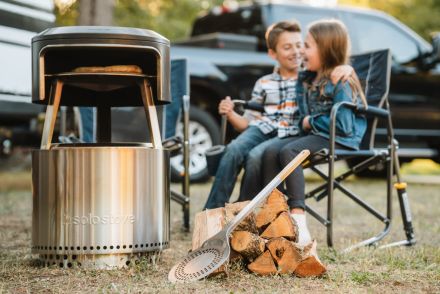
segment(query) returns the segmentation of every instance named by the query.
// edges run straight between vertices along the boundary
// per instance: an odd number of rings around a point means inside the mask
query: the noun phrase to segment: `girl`
[[[345,82],[338,82],[335,86],[330,79],[330,74],[335,67],[348,63],[349,49],[350,45],[347,31],[342,22],[335,20],[323,20],[311,24],[306,37],[304,51],[304,64],[307,70],[299,74],[297,86],[297,96],[300,118],[299,126],[303,136],[290,137],[282,140],[280,144],[272,145],[266,149],[263,159],[264,169],[264,182],[268,183],[291,159],[304,149],[308,149],[313,153],[329,146],[329,134],[330,112],[333,105],[342,101],[367,104],[359,82],[356,76],[352,76]],[[307,245],[311,239],[306,223],[304,211],[305,185],[303,171],[300,165],[286,180],[286,189],[291,215],[299,226],[299,245]],[[366,128],[366,119],[361,116],[357,116],[351,109],[341,108],[338,112],[336,119],[336,149],[358,149]]]

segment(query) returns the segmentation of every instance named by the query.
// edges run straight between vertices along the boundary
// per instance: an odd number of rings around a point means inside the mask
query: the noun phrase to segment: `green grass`
[[[30,254],[32,197],[29,187],[30,176],[28,172],[11,175],[0,174],[0,183],[8,182],[8,189],[0,188],[0,292],[22,293],[35,292],[75,293],[92,292],[107,293],[134,292],[157,293],[294,293],[302,292],[365,293],[440,293],[440,287],[440,195],[440,185],[410,184],[408,188],[416,235],[418,242],[415,247],[397,247],[381,250],[373,248],[361,248],[344,255],[339,250],[382,230],[383,226],[372,217],[367,215],[347,198],[338,193],[335,199],[335,250],[327,248],[325,242],[325,230],[320,224],[309,216],[308,221],[312,236],[317,239],[319,256],[329,271],[324,277],[303,279],[290,276],[280,276],[260,277],[250,273],[246,269],[238,267],[231,271],[229,277],[221,276],[187,284],[170,284],[167,280],[168,271],[176,262],[186,254],[191,244],[191,235],[181,231],[182,221],[181,207],[173,203],[171,209],[172,241],[170,249],[164,251],[161,262],[155,265],[143,261],[128,268],[116,270],[62,269],[55,267],[36,267],[36,257]],[[384,181],[355,179],[349,182],[349,188],[354,191],[365,194],[367,200],[382,211],[385,185]],[[208,194],[211,183],[191,185],[192,216],[201,209]],[[383,243],[404,239],[397,199],[394,194],[393,210],[394,216],[392,229]],[[325,211],[325,200],[318,203],[311,202],[314,208],[321,212]],[[175,184],[172,188],[179,189],[181,184]],[[18,188],[14,186],[12,182],[19,183]],[[315,181],[308,186],[316,185]]]

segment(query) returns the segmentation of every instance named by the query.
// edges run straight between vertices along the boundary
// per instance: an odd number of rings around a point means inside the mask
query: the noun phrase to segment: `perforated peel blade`
[[[209,239],[199,248],[191,252],[182,260],[173,267],[169,273],[168,278],[170,282],[180,282],[200,280],[212,273],[228,260],[230,253],[229,236],[238,224],[266,199],[269,194],[300,164],[307,158],[310,153],[308,150],[304,150],[299,154],[257,195],[256,197],[237,214],[231,222],[221,231]]]
[[[199,248],[191,252],[182,260],[173,267],[169,273],[168,278],[170,282],[178,282],[193,281],[201,279],[211,274],[225,263],[228,259],[230,253],[230,249],[226,230],[222,230],[206,242]]]

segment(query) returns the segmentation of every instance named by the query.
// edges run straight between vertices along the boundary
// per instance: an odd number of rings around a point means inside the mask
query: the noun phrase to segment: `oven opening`
[[[64,47],[49,47],[43,50],[41,54],[40,65],[40,74],[44,76],[44,96],[46,100],[49,97],[51,84],[54,78],[53,75],[71,72],[78,67],[101,67],[119,65],[136,65],[142,70],[142,74],[146,75],[152,87],[153,95],[156,99],[160,93],[160,55],[154,50],[149,48],[109,47],[95,47],[68,46]],[[139,87],[135,85],[124,87],[106,91],[95,91],[70,85],[66,85],[63,91],[63,105],[92,105],[97,106],[103,103],[107,105],[116,106],[129,105],[138,106],[142,106],[142,102]]]

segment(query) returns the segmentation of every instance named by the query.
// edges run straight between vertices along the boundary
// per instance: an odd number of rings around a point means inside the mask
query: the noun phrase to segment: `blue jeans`
[[[81,128],[82,128],[80,140],[87,143],[93,143],[95,139],[95,129],[94,108],[92,107],[79,107],[80,116],[81,122]]]
[[[206,203],[204,209],[211,209],[224,206],[226,202],[228,202],[233,190],[238,175],[241,169],[244,164],[249,152],[256,146],[273,137],[275,132],[268,134],[263,134],[258,127],[250,126],[227,146],[224,154],[221,160],[216,174],[215,179]]]
[[[171,60],[171,70],[170,74],[171,84],[171,93],[172,99],[171,103],[165,106],[165,139],[176,135],[176,126],[179,121],[182,107],[182,97],[189,92],[188,87],[187,60],[175,59],[177,60]]]
[[[245,161],[245,165],[244,174],[242,179],[239,197],[238,201],[242,201],[251,200],[264,188],[264,180],[262,166],[263,159],[263,155],[266,149],[275,144],[279,144],[283,140],[278,137],[274,137],[269,139],[253,148],[249,153]]]

